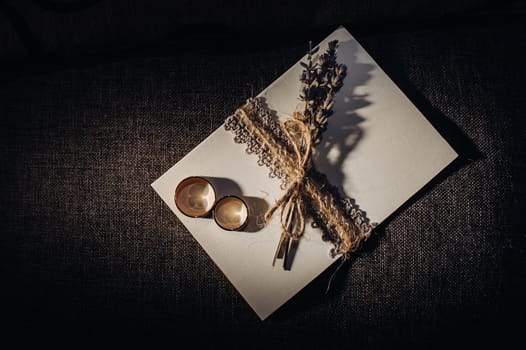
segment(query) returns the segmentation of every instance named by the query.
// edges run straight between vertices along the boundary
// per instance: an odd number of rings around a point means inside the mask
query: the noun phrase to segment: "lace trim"
[[[234,133],[234,142],[241,144],[246,144],[246,153],[251,154],[255,154],[258,158],[257,162],[259,166],[265,166],[269,168],[269,176],[272,178],[278,178],[282,180],[281,186],[283,190],[288,182],[287,174],[280,166],[280,160],[273,157],[268,153],[268,148],[262,143],[247,129],[247,125],[242,120],[242,115],[238,109],[235,113],[227,118],[224,125],[225,129]],[[247,113],[253,123],[266,132],[267,135],[272,138],[281,153],[292,154],[291,145],[284,133],[281,125],[276,114],[266,107],[266,104],[259,98],[252,98],[247,100],[245,106]]]
[[[336,207],[335,212],[339,209],[343,211],[353,222],[359,229],[363,236],[363,240],[367,240],[371,235],[374,229],[378,225],[375,223],[371,223],[369,219],[366,215],[366,212],[359,208],[354,199],[346,196],[342,196],[337,186],[332,185],[327,179],[326,175],[314,169],[308,175],[321,185],[325,190],[331,194],[334,199]],[[309,205],[307,208],[311,217],[313,218],[312,227],[322,229],[322,240],[332,242],[335,246],[331,251],[331,255],[334,257],[340,254],[345,254],[349,253],[341,248],[342,241],[341,236],[337,231],[332,228],[327,226],[320,214]],[[359,249],[358,244],[353,250]]]
[[[234,133],[234,142],[246,145],[246,152],[258,156],[258,166],[265,166],[269,168],[269,177],[282,179],[281,188],[285,188],[289,180],[287,174],[283,169],[282,165],[292,158],[291,144],[285,135],[276,113],[267,108],[266,104],[259,98],[250,98],[243,107],[246,113],[242,113],[239,109],[225,120],[225,129]],[[329,183],[326,176],[312,167],[307,175],[329,194],[325,200],[329,202],[335,213],[342,213],[349,218],[360,233],[356,236],[351,249],[342,247],[342,233],[337,232],[334,227],[326,224],[324,219],[312,205],[308,204],[307,209],[309,214],[313,219],[312,226],[322,230],[322,240],[333,242],[334,248],[330,251],[333,257],[340,254],[347,254],[358,249],[362,242],[370,237],[377,224],[371,223],[364,211],[359,208],[354,199],[342,195],[336,186]],[[259,128],[270,138],[273,145],[283,157],[272,157],[269,148],[250,132],[243,117],[249,117],[251,123]],[[311,203],[307,199],[305,203]]]

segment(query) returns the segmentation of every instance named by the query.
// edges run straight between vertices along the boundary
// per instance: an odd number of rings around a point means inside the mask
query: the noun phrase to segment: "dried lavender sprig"
[[[334,93],[339,90],[343,84],[343,80],[346,74],[346,65],[336,63],[336,52],[338,41],[335,40],[328,43],[328,48],[326,52],[319,56],[316,62],[313,61],[313,55],[318,51],[319,47],[312,49],[311,42],[309,49],[306,62],[300,62],[303,68],[300,78],[302,85],[299,98],[306,103],[302,115],[304,122],[310,126],[314,144],[321,142],[321,135],[327,126],[327,119],[332,112],[332,108],[334,104]]]

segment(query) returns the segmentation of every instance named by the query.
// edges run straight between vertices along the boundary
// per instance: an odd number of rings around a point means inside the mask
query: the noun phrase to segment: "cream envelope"
[[[351,35],[342,26],[320,43],[320,52],[326,51],[328,41],[339,40],[338,61],[348,66],[348,72],[341,90],[337,93],[335,106],[322,142],[317,146],[315,161],[317,168],[328,176],[331,183],[338,186],[364,210],[372,222],[380,223],[384,220],[457,157],[456,153]],[[210,176],[218,191],[218,197],[230,193],[243,195],[247,198],[251,212],[261,215],[265,206],[271,205],[282,193],[278,179],[269,179],[268,168],[257,166],[257,156],[245,153],[245,145],[233,143],[233,134],[220,127],[151,185],[191,233],[261,319],[266,318],[315,278],[335,261],[329,254],[332,245],[321,240],[320,231],[309,226],[301,240],[290,271],[283,270],[280,263],[272,267],[272,260],[280,235],[277,213],[272,221],[263,227],[261,217],[252,217],[248,232],[222,231],[211,218],[189,218],[179,212],[174,202],[175,188],[182,179],[189,176]],[[300,85],[299,78],[302,68],[298,62],[259,95],[282,117],[293,112],[297,104]]]

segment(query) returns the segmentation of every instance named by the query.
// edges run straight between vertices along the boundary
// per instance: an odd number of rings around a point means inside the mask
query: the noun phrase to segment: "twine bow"
[[[304,118],[303,114],[296,112],[293,118],[289,118],[283,122],[283,129],[284,133],[289,140],[292,146],[294,159],[293,161],[294,167],[288,171],[289,183],[283,194],[267,212],[264,219],[268,222],[277,209],[281,207],[280,222],[283,234],[289,237],[297,239],[304,233],[305,225],[305,206],[302,194],[304,192],[305,176],[311,166],[312,144],[312,135],[309,126],[303,122]]]
[[[267,223],[276,210],[281,207],[281,216],[282,238],[278,247],[288,238],[299,239],[305,228],[305,215],[307,211],[323,230],[325,235],[335,246],[331,252],[333,256],[340,254],[347,254],[358,249],[361,243],[370,236],[375,225],[370,223],[363,211],[356,207],[353,201],[342,199],[338,193],[330,190],[330,184],[320,178],[314,170],[311,158],[314,142],[311,127],[302,113],[297,112],[283,122],[277,122],[268,110],[260,106],[258,99],[251,99],[226,120],[225,125],[226,130],[231,130],[235,135],[234,142],[247,144],[247,152],[259,155],[261,163],[278,170],[274,175],[287,180],[284,193],[264,215]],[[275,122],[275,127],[267,127]]]

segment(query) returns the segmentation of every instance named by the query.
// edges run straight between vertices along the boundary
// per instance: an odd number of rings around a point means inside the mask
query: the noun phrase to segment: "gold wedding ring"
[[[194,176],[183,179],[177,186],[175,193],[175,203],[177,207],[184,215],[195,218],[202,217],[206,217],[211,212],[214,207],[216,198],[215,189],[209,181],[201,177]]]
[[[245,202],[240,198],[236,196],[227,196],[220,199],[216,204],[214,210],[214,221],[223,229],[231,231],[241,230],[245,227],[248,221],[248,208]]]

